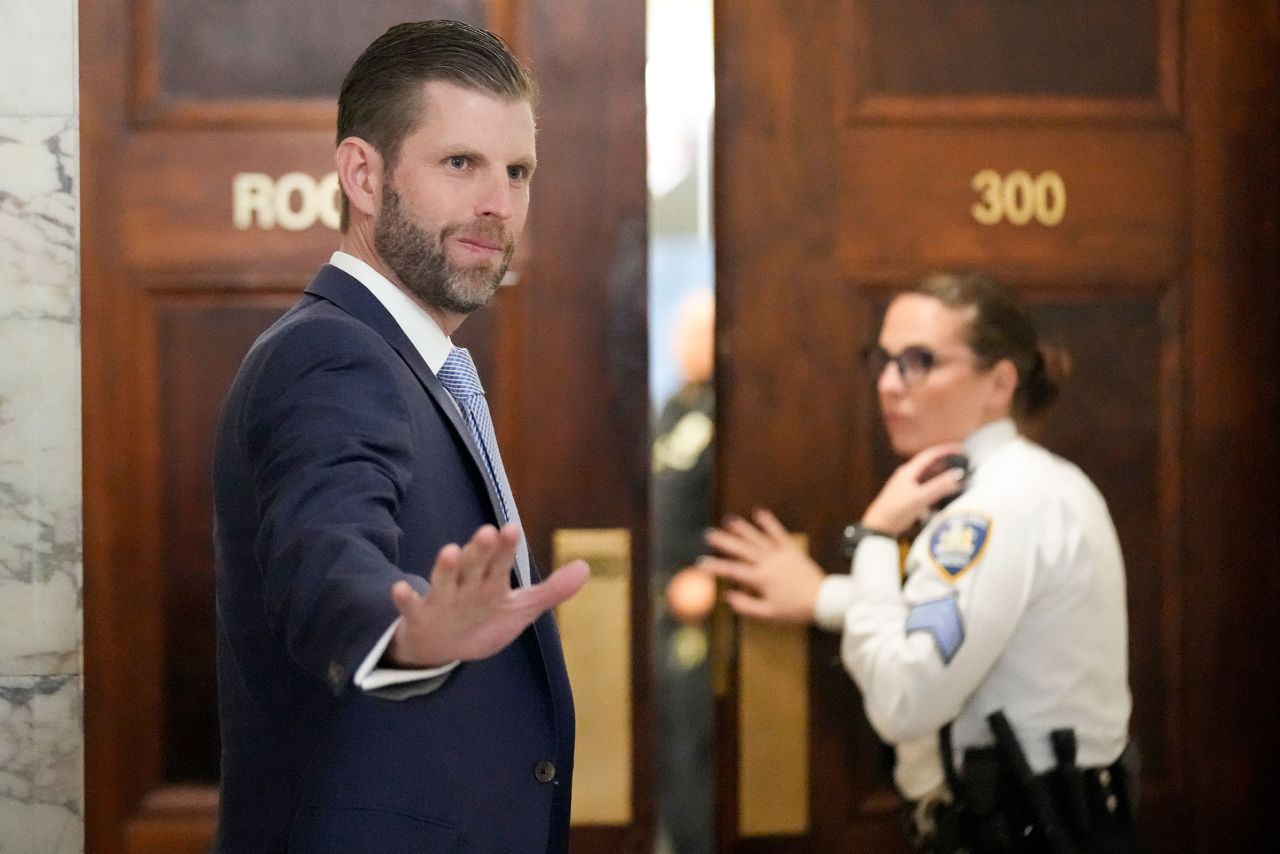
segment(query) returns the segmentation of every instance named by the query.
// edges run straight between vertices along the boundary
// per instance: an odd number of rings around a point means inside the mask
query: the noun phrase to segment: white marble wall
[[[0,854],[27,852],[79,852],[83,850],[83,747],[81,663],[82,590],[77,49],[77,0],[0,0]]]

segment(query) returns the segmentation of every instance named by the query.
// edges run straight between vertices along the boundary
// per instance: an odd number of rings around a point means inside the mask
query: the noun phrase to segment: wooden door
[[[874,393],[857,371],[858,350],[872,340],[891,292],[936,269],[974,268],[992,272],[1022,289],[1045,333],[1075,353],[1075,374],[1038,438],[1081,466],[1108,497],[1128,567],[1133,732],[1145,753],[1141,824],[1159,851],[1257,850],[1274,817],[1265,814],[1278,769],[1274,718],[1280,679],[1269,662],[1277,588],[1280,420],[1275,369],[1280,352],[1280,20],[1275,3],[1218,0],[1083,0],[1067,3],[1016,0],[737,0],[717,4],[716,182],[720,494],[723,511],[774,506],[790,527],[805,532],[818,562],[835,569],[839,532],[868,502],[894,465],[877,422]],[[881,747],[864,719],[857,691],[839,665],[837,638],[816,633],[764,637],[740,627],[738,657],[721,710],[724,796],[719,825],[725,851],[904,851]],[[798,675],[758,667],[760,643],[807,664]],[[808,728],[792,750],[752,757],[772,745],[788,720]],[[791,804],[777,817],[759,814],[761,804]],[[762,709],[795,693],[795,708]],[[750,731],[761,720],[775,736]]]
[[[104,0],[80,5],[83,154],[83,256],[87,843],[91,852],[207,850],[216,808],[217,746],[209,465],[216,409],[248,343],[290,304],[337,245],[332,158],[337,86],[359,51],[393,22],[444,16],[487,27],[505,36],[541,80],[539,168],[529,225],[514,264],[515,282],[460,330],[485,376],[508,470],[519,495],[535,560],[551,568],[553,529],[629,529],[631,559],[613,574],[630,581],[631,633],[617,644],[634,651],[631,716],[604,723],[622,731],[630,796],[614,822],[577,821],[575,851],[641,849],[649,835],[647,704],[645,534],[647,516],[643,16],[638,4],[606,0],[393,0],[363,3],[274,0],[211,4],[192,0]],[[588,715],[579,730],[602,723]]]

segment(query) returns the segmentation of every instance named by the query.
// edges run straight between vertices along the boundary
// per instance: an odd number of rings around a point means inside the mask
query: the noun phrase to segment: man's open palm
[[[474,660],[489,657],[507,646],[542,613],[573,596],[589,578],[589,566],[581,559],[564,565],[539,584],[512,589],[510,578],[521,530],[512,524],[497,530],[488,524],[479,528],[464,548],[451,543],[440,551],[432,572],[430,590],[420,597],[406,581],[397,582],[390,593],[402,617],[387,653],[396,664],[409,667],[432,667],[458,660]]]

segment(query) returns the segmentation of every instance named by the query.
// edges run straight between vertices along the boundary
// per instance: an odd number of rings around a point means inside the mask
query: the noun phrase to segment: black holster
[[[1019,854],[1035,852],[1070,854],[1092,850],[1099,838],[1131,837],[1135,810],[1138,769],[1136,749],[1130,746],[1117,762],[1105,768],[1080,769],[1076,763],[1074,734],[1069,730],[1056,731],[1051,737],[1058,766],[1046,774],[1033,775],[1006,719],[998,712],[991,721],[997,744],[989,748],[966,749],[962,769],[955,769],[949,725],[940,733],[939,744],[944,770],[954,800],[930,806],[930,833],[912,837],[917,850],[934,854]],[[1137,850],[1135,841],[1132,847],[1122,846],[1105,850]]]

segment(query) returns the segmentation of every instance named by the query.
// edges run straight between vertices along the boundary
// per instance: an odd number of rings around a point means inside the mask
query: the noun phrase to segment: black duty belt
[[[997,746],[965,750],[963,768],[954,768],[949,725],[940,733],[939,744],[951,799],[944,795],[932,802],[907,804],[908,830],[916,849],[927,852],[1050,852],[1072,854],[1092,849],[1092,840],[1131,828],[1137,800],[1137,756],[1131,745],[1116,762],[1104,767],[1077,768],[1074,737],[1069,730],[1056,731],[1052,737],[1057,766],[1044,774],[1033,775],[1006,719],[998,712],[990,718]]]

